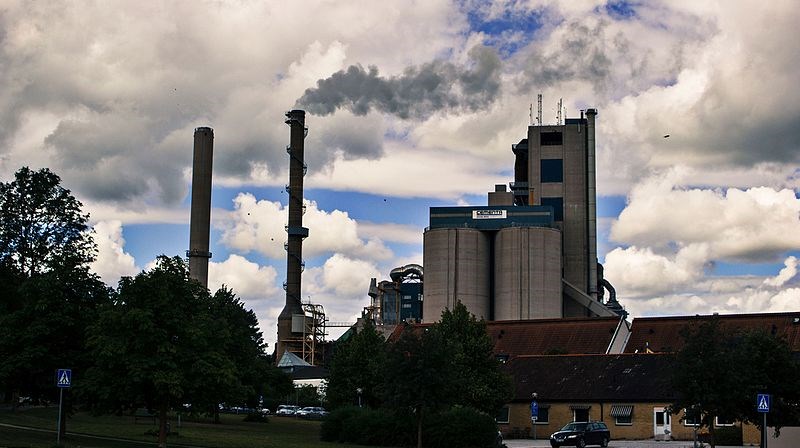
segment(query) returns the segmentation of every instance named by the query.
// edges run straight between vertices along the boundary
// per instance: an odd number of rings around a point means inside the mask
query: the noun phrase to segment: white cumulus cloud
[[[795,277],[797,273],[798,260],[795,256],[790,256],[784,261],[785,267],[781,269],[777,276],[765,279],[764,284],[768,286],[778,287],[782,286]]]
[[[239,255],[231,254],[224,262],[209,262],[209,288],[213,293],[223,285],[233,290],[236,295],[249,302],[264,300],[277,296],[282,292],[276,281],[277,277],[277,270],[271,266],[261,266]]]
[[[234,210],[228,213],[226,217],[219,220],[217,225],[222,229],[222,242],[227,246],[244,252],[257,251],[271,258],[279,259],[285,257],[284,243],[287,241],[285,228],[288,218],[288,209],[279,203],[263,200],[257,200],[252,194],[240,193],[234,200]],[[303,257],[308,258],[334,252],[374,259],[383,259],[391,257],[392,253],[379,238],[372,236],[368,240],[359,236],[358,222],[350,217],[347,212],[336,210],[329,212],[318,209],[316,202],[306,202],[306,212],[303,218],[303,225],[309,229],[309,237],[303,241]]]
[[[90,266],[93,272],[97,273],[106,284],[115,286],[122,276],[132,276],[137,274],[140,270],[136,265],[134,257],[124,251],[125,241],[122,235],[122,223],[117,220],[97,222],[94,226],[94,238],[98,250],[96,259]]]

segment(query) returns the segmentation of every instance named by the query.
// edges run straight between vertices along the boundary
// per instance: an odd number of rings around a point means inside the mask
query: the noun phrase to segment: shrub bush
[[[332,412],[322,423],[321,434],[322,441],[342,442],[374,446],[415,446],[417,437],[417,425],[415,416],[410,412],[368,409],[355,407],[343,407]],[[497,429],[493,418],[487,414],[468,408],[457,407],[444,412],[427,416],[423,424],[423,445],[432,448],[458,447],[471,448],[492,448],[496,446]]]
[[[325,418],[321,425],[321,439],[324,441],[337,442],[342,442],[346,441],[343,433],[342,433],[344,422],[353,418],[363,410],[353,406],[348,407],[341,407],[334,410]]]
[[[494,418],[485,413],[466,407],[455,407],[447,411],[432,416],[425,421],[423,431],[423,446],[434,448],[458,447],[471,448],[492,448],[497,446],[497,427]]]

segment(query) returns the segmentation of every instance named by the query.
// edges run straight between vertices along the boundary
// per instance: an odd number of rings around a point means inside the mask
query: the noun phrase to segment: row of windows
[[[538,409],[538,416],[535,424],[549,424],[549,407],[544,407],[540,406]],[[615,425],[620,426],[632,426],[632,421],[633,412],[631,408],[631,412],[626,415],[615,416]],[[573,409],[573,421],[589,421],[589,409]],[[509,423],[509,418],[510,410],[509,406],[504,406],[500,411],[496,418],[496,423]],[[734,420],[722,417],[717,417],[715,420],[715,426],[719,427],[726,426],[734,426]],[[690,427],[700,423],[688,416],[683,419],[684,426]],[[658,416],[662,421],[658,423],[663,425],[664,414],[660,412]]]

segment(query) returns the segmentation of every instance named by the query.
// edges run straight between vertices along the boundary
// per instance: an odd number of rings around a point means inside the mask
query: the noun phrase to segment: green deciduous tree
[[[419,335],[407,327],[399,340],[389,345],[385,374],[385,401],[397,407],[412,407],[416,412],[418,428],[418,446],[422,447],[422,428],[423,414],[459,406],[473,408],[494,416],[501,406],[512,397],[511,379],[500,370],[500,363],[495,358],[492,351],[493,344],[486,331],[485,321],[475,319],[462,303],[457,303],[453,310],[444,310],[441,321],[428,327]]]
[[[193,394],[192,405],[211,410],[215,423],[219,422],[219,403],[244,404],[251,408],[256,408],[263,396],[283,397],[292,389],[291,380],[282,372],[272,365],[265,352],[266,347],[254,312],[245,308],[243,304],[230,289],[223,286],[210,298],[209,307],[213,337],[208,342],[208,347],[213,349],[220,356],[216,363],[205,365],[204,384]]]
[[[500,409],[512,396],[512,379],[500,369],[501,365],[493,353],[493,344],[487,332],[485,321],[476,319],[460,301],[452,310],[447,309],[443,312],[440,322],[430,329],[440,334],[440,340],[444,341],[448,355],[448,382],[450,390],[450,404],[473,408],[495,416]]]
[[[383,372],[385,367],[386,347],[383,336],[378,333],[371,321],[366,320],[364,326],[343,343],[337,345],[335,354],[330,364],[328,383],[326,394],[329,405],[334,408],[346,405],[357,405],[359,396],[357,389],[362,390],[360,395],[362,406],[378,407],[381,403],[380,398],[381,387],[384,383]]]
[[[36,171],[23,167],[15,173],[15,179],[8,183],[0,183],[0,258],[0,264],[27,277],[44,272],[85,265],[94,260],[95,247],[87,226],[88,215],[81,212],[82,204],[71,195],[70,191],[61,186],[59,177],[46,168]]]
[[[446,409],[451,400],[449,380],[454,374],[448,368],[452,365],[448,359],[449,354],[446,349],[446,343],[441,333],[428,329],[419,336],[410,327],[406,327],[398,340],[389,345],[385,372],[384,401],[389,407],[414,409],[417,425],[417,446],[421,448],[423,436],[422,432],[424,416],[430,412]]]
[[[56,368],[73,368],[75,382],[79,382],[90,360],[85,350],[86,329],[95,317],[98,306],[108,301],[109,291],[96,276],[89,271],[88,265],[95,257],[95,247],[87,225],[88,215],[81,213],[81,204],[61,185],[59,177],[47,169],[33,171],[26,167],[17,171],[13,181],[0,184],[0,320],[0,385],[10,397],[22,393],[37,399],[54,399],[57,394],[53,379]]]
[[[120,411],[145,406],[156,411],[160,418],[159,447],[166,447],[166,429],[167,413],[171,406],[183,404],[213,376],[231,368],[229,360],[214,342],[213,323],[209,310],[210,298],[206,289],[196,282],[190,279],[186,263],[178,257],[171,258],[160,256],[154,269],[140,273],[134,278],[124,277],[120,282],[114,303],[105,307],[91,330],[88,347],[95,358],[95,365],[87,375],[85,391],[96,409]]]
[[[763,331],[739,332],[725,330],[717,317],[697,323],[684,332],[685,345],[677,354],[675,370],[673,374],[673,384],[679,396],[672,406],[673,414],[685,409],[699,417],[701,426],[708,428],[713,440],[714,418],[718,416],[761,425],[761,418],[756,409],[756,393],[767,392],[773,395],[773,409],[770,414],[770,426],[779,427],[787,423],[796,422],[800,413],[800,378],[797,374],[799,365],[785,341]]]

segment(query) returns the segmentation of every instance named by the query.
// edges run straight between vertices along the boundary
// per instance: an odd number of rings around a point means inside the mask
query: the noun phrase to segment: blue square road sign
[[[757,406],[757,411],[761,413],[766,413],[770,412],[771,400],[771,396],[768,394],[757,394],[757,398],[756,402]]]
[[[61,388],[67,388],[71,387],[71,369],[58,369],[56,376],[56,385]]]

